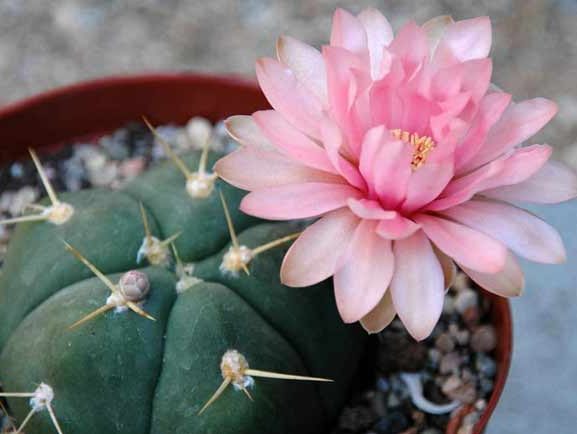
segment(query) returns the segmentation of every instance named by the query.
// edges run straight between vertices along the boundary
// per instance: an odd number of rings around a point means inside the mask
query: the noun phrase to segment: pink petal
[[[344,139],[338,126],[331,121],[325,120],[321,126],[321,134],[327,155],[334,169],[351,185],[361,190],[366,191],[366,183],[356,167],[341,155],[341,151],[348,151],[344,144]]]
[[[557,107],[555,103],[543,98],[537,98],[524,101],[517,104],[511,104],[499,121],[491,129],[482,147],[463,169],[464,172],[480,166],[485,163],[494,159],[513,148],[514,146],[523,142],[535,134],[553,118],[557,111]]]
[[[397,33],[394,39],[390,44],[388,49],[392,53],[397,55],[402,61],[405,68],[405,74],[410,77],[418,68],[429,55],[429,48],[427,36],[424,30],[413,22],[409,22],[402,27]]]
[[[438,248],[458,263],[464,266],[480,272],[491,273],[495,273],[501,270],[504,266],[506,260],[507,250],[501,243],[482,233],[460,224],[440,218],[422,214],[415,217],[415,221],[421,225],[424,232]]]
[[[476,104],[485,95],[489,87],[492,73],[492,60],[489,58],[484,58],[480,59],[472,59],[461,64],[464,71],[462,90],[470,92],[473,100]]]
[[[461,169],[479,150],[483,145],[489,130],[499,119],[511,100],[511,95],[500,92],[486,95],[481,101],[476,117],[473,119],[471,127],[457,149],[455,158],[456,172],[460,174],[464,173]]]
[[[383,55],[383,49],[393,40],[393,31],[388,21],[381,12],[374,8],[366,8],[357,17],[365,29],[367,38],[371,67],[371,74],[374,80],[380,78]]]
[[[365,29],[358,18],[343,9],[337,8],[333,16],[332,30],[330,40],[330,45],[332,46],[344,48],[354,53],[359,53],[367,49],[367,35]]]
[[[391,242],[376,235],[374,231],[375,222],[364,221],[359,224],[349,247],[350,253],[345,263],[334,275],[334,284],[336,301],[339,312],[344,322],[349,323],[358,321],[372,310],[381,299],[387,289],[393,273],[394,265],[394,259],[391,247]]]
[[[351,130],[355,126],[351,124],[350,113],[351,107],[359,96],[364,90],[358,87],[358,81],[353,72],[362,70],[363,65],[359,58],[350,52],[342,48],[330,46],[324,46],[322,52],[326,65],[329,106],[332,117],[343,130],[348,139],[351,139],[353,135]],[[350,140],[349,146],[355,157],[358,156],[360,144],[353,140]]]
[[[241,202],[240,209],[247,214],[271,220],[285,220],[315,217],[330,211],[346,206],[348,199],[362,197],[357,190],[345,184],[319,183],[312,183],[295,184],[265,188],[254,191],[245,196]]]
[[[377,220],[386,219],[390,219],[394,218],[398,215],[396,211],[385,211],[379,203],[375,201],[364,199],[349,199],[347,203],[352,212],[359,217],[363,219]]]
[[[396,312],[393,304],[390,290],[387,290],[382,298],[379,302],[373,309],[373,310],[363,317],[360,321],[361,325],[367,333],[372,334],[379,333],[391,323],[396,316]]]
[[[225,126],[227,131],[231,137],[243,145],[256,147],[269,150],[273,150],[275,148],[264,135],[251,116],[247,115],[236,115],[228,118],[225,122]]]
[[[288,156],[294,160],[311,167],[329,172],[335,172],[335,171],[323,148],[318,145],[304,134],[290,124],[279,112],[272,110],[254,112],[253,118],[263,133],[273,144],[279,151]]]
[[[339,260],[348,247],[359,221],[348,209],[342,209],[328,214],[307,228],[291,246],[286,254],[281,267],[281,280],[283,284],[293,287],[306,287],[317,283],[326,279],[335,273]]]
[[[282,36],[277,41],[277,55],[280,61],[287,66],[294,72],[296,79],[304,85],[306,89],[315,95],[321,102],[326,107],[328,103],[325,65],[321,53],[316,49],[298,40],[288,36]]]
[[[492,189],[498,186],[518,184],[529,178],[538,171],[547,161],[551,153],[551,148],[546,145],[534,145],[528,147],[520,148],[510,156],[497,159],[465,176],[453,180],[442,193],[439,199],[434,201],[425,208],[429,210],[440,211],[453,207],[470,199],[476,194],[485,190]]]
[[[502,271],[493,274],[481,273],[461,266],[462,270],[476,283],[486,290],[504,297],[513,297],[521,295],[525,284],[523,272],[513,255],[508,253],[505,265]]]
[[[298,81],[293,71],[274,59],[263,58],[256,62],[256,73],[259,84],[268,101],[274,109],[279,111],[291,124],[306,134],[314,138],[319,138],[319,124],[324,115],[321,101]]]
[[[504,185],[515,185],[528,179],[540,170],[546,163],[549,159],[552,153],[552,148],[547,145],[532,145],[517,149],[514,153],[504,160],[504,165],[502,170],[494,176],[487,179],[482,186],[482,190],[490,189]]]
[[[477,18],[459,21],[447,26],[437,48],[438,51],[448,51],[457,59],[462,62],[473,59],[478,59],[487,57],[490,51],[492,39],[491,30],[491,25],[489,17],[477,17]],[[442,53],[436,53],[437,56]]]
[[[482,196],[508,201],[522,201],[540,203],[556,203],[566,201],[577,197],[577,174],[572,169],[560,162],[554,161],[548,161],[538,172],[526,180],[515,185],[504,186],[484,191]]]
[[[433,211],[441,211],[457,205],[470,199],[478,192],[482,190],[488,179],[492,178],[499,174],[503,169],[505,165],[504,159],[493,161],[469,174],[451,181],[438,199],[430,203],[425,209]]]
[[[530,260],[545,263],[563,263],[566,258],[565,250],[559,233],[550,225],[533,215],[521,209],[508,204],[483,200],[472,200],[453,208],[443,211],[443,215],[474,229],[484,233],[493,238],[500,241],[517,254],[525,257]]]
[[[251,191],[269,187],[291,184],[313,182],[336,183],[343,183],[343,179],[336,175],[310,168],[295,162],[275,151],[270,151],[253,147],[242,147],[220,159],[215,165],[214,170],[222,179],[239,188]]]
[[[413,172],[409,181],[405,200],[402,206],[403,212],[410,213],[425,206],[438,197],[450,181],[453,175],[453,165],[452,161],[446,161],[438,164],[435,164],[427,162]]]
[[[405,217],[395,212],[395,217],[381,220],[378,225],[376,231],[382,237],[386,239],[397,240],[406,238],[414,234],[420,227],[420,225]]]
[[[395,269],[390,288],[394,308],[409,332],[416,340],[421,340],[429,336],[436,324],[442,312],[444,295],[443,272],[436,256],[429,242],[421,230],[405,240],[395,241],[393,249],[395,257]]]
[[[364,138],[359,167],[368,185],[370,193],[378,195],[384,205],[391,209],[397,206],[405,197],[408,183],[411,177],[411,171],[412,148],[401,141],[393,138],[383,126],[379,126],[368,131]]]

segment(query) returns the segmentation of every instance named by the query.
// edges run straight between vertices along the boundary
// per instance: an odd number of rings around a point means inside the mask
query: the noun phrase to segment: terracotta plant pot
[[[145,116],[155,124],[177,123],[184,124],[191,116],[202,116],[215,121],[233,114],[248,114],[269,106],[256,84],[239,78],[184,74],[155,74],[149,75],[106,78],[60,88],[5,107],[0,109],[0,165],[26,155],[26,148],[53,149],[83,139],[99,136]],[[512,347],[512,331],[511,316],[508,301],[492,295],[486,294],[491,299],[493,324],[497,328],[499,340],[495,355],[497,370],[494,389],[487,406],[475,429],[475,434],[483,432],[501,395],[509,369]],[[456,434],[464,412],[460,412],[449,424],[446,434]]]

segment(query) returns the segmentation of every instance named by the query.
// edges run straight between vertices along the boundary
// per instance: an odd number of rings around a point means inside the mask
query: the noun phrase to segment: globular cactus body
[[[287,246],[270,250],[251,259],[250,273],[223,273],[220,265],[228,249],[229,235],[218,192],[223,191],[242,245],[252,248],[299,230],[294,223],[280,224],[263,223],[236,211],[243,193],[220,182],[207,198],[191,198],[185,189],[183,176],[168,161],[142,175],[120,192],[93,190],[61,195],[61,200],[72,205],[75,211],[69,221],[59,226],[46,222],[21,223],[14,234],[0,280],[0,381],[5,391],[30,390],[42,382],[52,385],[55,397],[53,405],[64,433],[102,434],[231,433],[318,433],[327,427],[343,404],[365,339],[357,327],[343,325],[338,316],[328,281],[310,288],[297,289],[284,287],[279,280],[279,266]],[[69,326],[104,303],[112,292],[82,263],[64,250],[63,239],[78,250],[116,284],[127,271],[138,269],[147,275],[150,287],[141,307],[157,321],[151,321],[131,311],[118,312],[114,309],[70,331]],[[220,363],[223,353],[234,348],[246,357],[251,367],[270,371],[334,378],[335,384],[258,379],[250,392],[254,403],[230,387],[204,414],[197,413],[222,382]],[[192,285],[177,294],[177,275],[165,267],[138,265],[136,259],[143,242],[144,233],[139,202],[143,204],[151,233],[161,240],[181,231],[174,243],[183,261],[194,263]],[[25,431],[30,434],[47,434],[55,432],[48,415],[40,414],[31,419]],[[17,419],[22,420],[30,409],[26,400],[11,398],[7,401]],[[196,152],[184,158],[188,167],[196,167],[200,155]],[[213,154],[208,165],[220,156]]]

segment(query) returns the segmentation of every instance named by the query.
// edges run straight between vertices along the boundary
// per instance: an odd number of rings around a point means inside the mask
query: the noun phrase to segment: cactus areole
[[[169,160],[147,171],[121,191],[90,190],[50,196],[44,205],[48,210],[35,221],[20,222],[14,233],[0,278],[0,382],[10,410],[19,425],[28,416],[26,434],[79,433],[85,434],[250,433],[320,433],[327,429],[344,403],[365,340],[358,327],[344,325],[338,316],[329,282],[303,289],[287,288],[279,282],[279,266],[294,233],[302,229],[295,223],[270,224],[244,215],[237,208],[244,193],[205,174],[193,172],[200,164],[209,169],[220,156],[210,152],[207,162],[198,151],[185,156],[182,162],[191,172],[188,177]],[[227,377],[221,367],[224,354],[238,354],[240,374]],[[265,371],[304,377],[333,378],[333,383],[272,378]],[[195,196],[191,178],[214,184]],[[35,391],[41,383],[51,392],[49,399]],[[218,388],[220,393],[211,406],[204,406]],[[279,246],[270,242],[278,239],[290,241]],[[231,252],[245,252],[234,261]]]

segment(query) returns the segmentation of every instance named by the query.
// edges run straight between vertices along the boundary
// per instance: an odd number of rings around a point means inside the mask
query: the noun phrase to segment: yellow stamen
[[[411,133],[399,129],[391,130],[392,134],[395,138],[413,146],[413,156],[411,164],[412,169],[415,170],[422,166],[426,161],[428,154],[434,149],[436,145],[432,138],[428,136],[421,136],[416,133]]]

